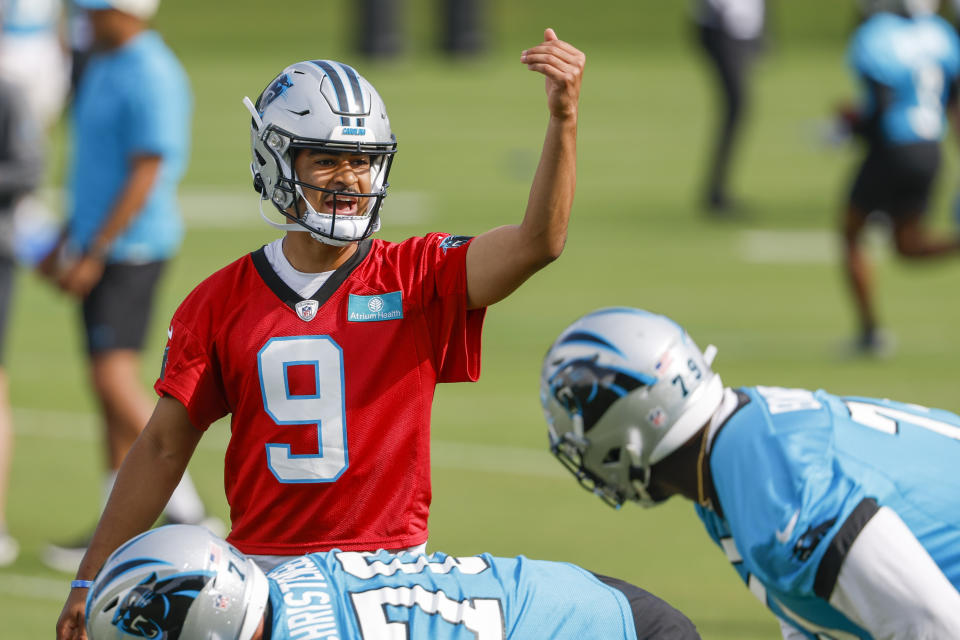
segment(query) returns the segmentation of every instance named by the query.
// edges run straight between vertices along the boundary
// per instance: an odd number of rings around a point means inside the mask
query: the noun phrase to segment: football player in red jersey
[[[252,171],[264,218],[287,234],[222,269],[201,283],[183,302],[171,322],[162,375],[155,386],[160,398],[148,425],[128,455],[58,622],[58,639],[83,638],[85,588],[109,554],[125,540],[151,526],[187,464],[206,427],[230,413],[231,439],[225,456],[225,487],[233,524],[228,541],[268,568],[291,556],[322,550],[423,549],[430,498],[429,419],[435,383],[474,380],[479,376],[481,327],[485,308],[511,294],[525,279],[561,255],[575,189],[577,113],[585,55],[547,28],[543,42],[522,52],[521,63],[544,76],[549,114],[547,135],[521,224],[498,227],[474,238],[435,233],[395,243],[369,238],[380,227],[380,210],[396,145],[383,103],[371,84],[345,64],[323,60],[299,62],[283,70],[253,104],[245,99],[252,118]],[[285,219],[282,223],[270,220],[262,210],[269,201]]]

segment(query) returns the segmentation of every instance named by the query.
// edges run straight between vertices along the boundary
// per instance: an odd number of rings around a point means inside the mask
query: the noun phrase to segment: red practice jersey
[[[329,549],[366,550],[403,548],[426,542],[430,500],[430,412],[437,382],[475,381],[479,376],[481,333],[484,311],[466,309],[466,238],[433,233],[398,243],[367,239],[312,297],[304,300],[279,279],[260,248],[207,278],[186,298],[173,317],[162,373],[154,389],[183,403],[196,427],[202,429],[231,413],[231,436],[225,458],[225,488],[233,526],[228,540],[247,554],[292,555]]]

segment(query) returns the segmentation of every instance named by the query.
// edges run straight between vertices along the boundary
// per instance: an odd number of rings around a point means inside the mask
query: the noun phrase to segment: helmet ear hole
[[[256,174],[253,179],[253,187],[258,194],[263,194],[264,190],[263,180],[260,174]]]
[[[105,613],[110,611],[116,607],[119,602],[119,598],[118,597],[113,599],[104,607],[103,612]]]
[[[613,464],[618,464],[621,458],[621,453],[622,449],[619,447],[614,447],[609,450],[602,460],[602,464],[606,465]]]

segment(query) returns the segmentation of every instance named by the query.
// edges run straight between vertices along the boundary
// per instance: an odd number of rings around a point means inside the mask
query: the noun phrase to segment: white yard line
[[[500,473],[540,477],[563,477],[567,474],[549,453],[545,443],[543,449],[537,448],[433,440],[431,458],[433,468]],[[40,438],[55,440],[92,442],[100,437],[97,415],[89,413],[20,408],[13,408],[15,434],[19,437]],[[228,426],[225,422],[212,426],[208,434],[200,441],[199,448],[210,451],[224,451]]]
[[[833,230],[746,230],[741,233],[739,243],[739,254],[745,262],[759,264],[840,264],[840,234]],[[890,254],[890,246],[889,235],[885,230],[877,228],[868,228],[864,239],[872,258],[886,259]]]
[[[220,228],[245,228],[266,227],[259,213],[257,195],[252,188],[204,187],[184,187],[179,192],[179,203],[187,227],[199,229]],[[382,213],[384,224],[400,226],[419,224],[432,218],[432,199],[424,192],[398,190],[391,188],[383,204]],[[64,196],[61,190],[51,188],[43,191],[41,199],[55,214],[61,214],[63,210]],[[264,211],[273,219],[280,222],[280,215],[272,205],[264,202]]]
[[[0,595],[5,595],[58,602],[63,602],[66,598],[69,588],[69,577],[65,575],[60,579],[13,574],[0,570]]]
[[[433,468],[550,478],[567,476],[546,449],[469,443],[433,441],[431,456]],[[95,414],[25,408],[13,408],[13,415],[16,437],[81,442],[92,442],[100,437],[98,418]],[[39,600],[62,602],[68,590],[68,579],[45,578],[0,572],[0,596],[4,595]],[[227,427],[226,423],[212,427],[213,431],[200,441],[199,448],[211,451],[224,451]]]

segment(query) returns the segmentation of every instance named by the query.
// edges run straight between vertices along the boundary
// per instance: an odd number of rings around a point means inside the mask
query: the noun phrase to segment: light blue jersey
[[[342,552],[335,551],[307,555],[282,564],[269,573],[272,614],[272,640],[394,638],[413,640],[581,640],[588,637],[608,640],[637,639],[631,609],[623,593],[604,584],[588,572],[571,564],[531,560],[524,557],[506,559],[483,555],[457,558],[440,553],[426,555]]]
[[[943,137],[945,120],[944,108],[955,80],[960,73],[960,41],[954,29],[944,20],[934,15],[909,18],[891,13],[878,13],[866,20],[853,35],[848,52],[849,63],[863,87],[863,117],[874,124],[873,135],[885,143],[902,144],[939,140]]]
[[[697,512],[714,541],[722,547],[749,589],[777,615],[812,637],[872,638],[828,603],[847,549],[878,507],[889,507],[900,516],[949,580],[960,589],[960,419],[950,412],[883,400],[834,396],[822,391],[758,387],[739,389],[741,405],[715,435],[710,452],[710,468],[721,513],[697,506]],[[828,635],[839,630],[849,635]]]
[[[176,189],[188,161],[192,101],[187,77],[182,67],[157,33],[146,30],[118,49],[93,56],[84,72],[77,94],[73,115],[74,137],[70,177],[71,199],[69,222],[70,242],[77,251],[85,250],[101,228],[129,177],[131,157],[139,155],[160,155],[162,159],[160,173],[142,210],[114,242],[109,257],[110,261],[143,262],[169,258],[180,245],[183,229],[176,198]]]

